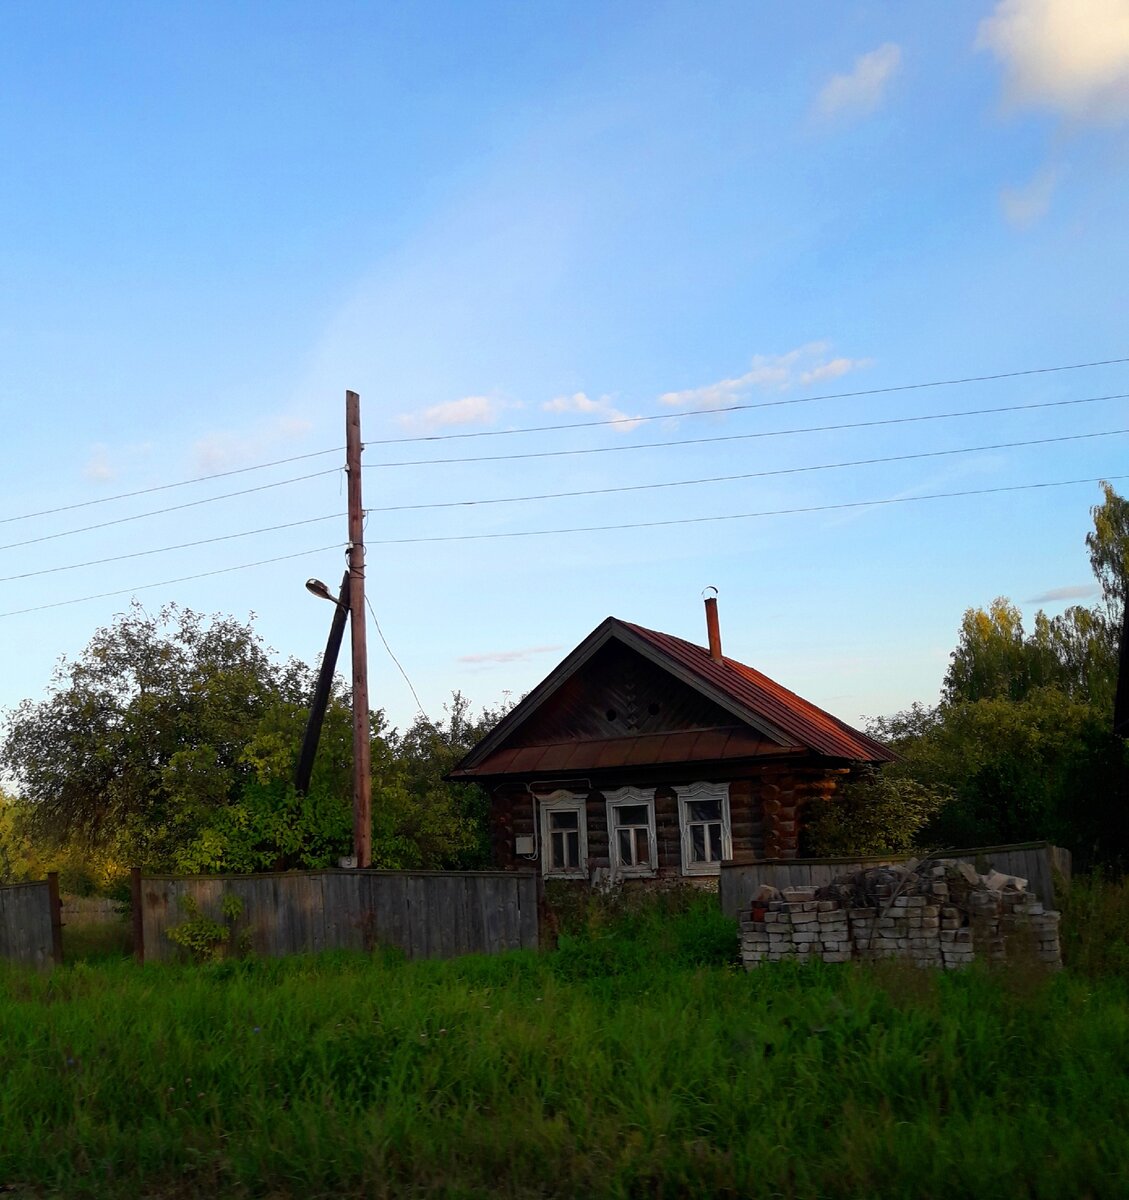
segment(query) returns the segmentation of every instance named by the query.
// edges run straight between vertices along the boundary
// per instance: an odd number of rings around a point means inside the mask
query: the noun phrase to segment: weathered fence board
[[[56,879],[39,882],[11,885],[0,888],[0,958],[41,968],[50,967],[61,960],[61,935],[57,883]]]
[[[221,921],[224,896],[236,896],[243,906],[234,926],[236,936],[245,935],[253,951],[268,957],[338,948],[367,949],[380,945],[400,947],[411,958],[440,957],[538,947],[537,876],[527,872],[393,872],[362,870],[333,870],[244,876],[141,876],[140,890],[143,957],[150,961],[174,958],[178,951],[167,932],[189,919],[192,900],[200,914]]]
[[[907,861],[911,856],[892,855],[833,859],[764,860],[749,862],[726,862],[722,864],[719,885],[719,899],[722,910],[727,916],[736,917],[758,887],[764,884],[779,888],[826,886],[836,877],[866,867],[891,865]],[[1045,842],[955,850],[936,856],[937,862],[968,862],[983,872],[991,869],[1028,879],[1028,888],[1050,908],[1055,906],[1054,872],[1069,880],[1071,871],[1071,857],[1068,851]]]

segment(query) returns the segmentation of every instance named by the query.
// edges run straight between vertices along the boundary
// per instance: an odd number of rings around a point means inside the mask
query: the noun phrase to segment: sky
[[[55,670],[136,599],[151,613],[168,603],[249,619],[280,657],[319,660],[332,612],[302,587],[311,575],[336,587],[345,563],[344,391],[361,393],[366,527],[371,700],[401,729],[421,709],[436,718],[458,689],[478,707],[522,696],[608,615],[704,643],[703,589],[717,588],[724,650],[851,723],[936,699],[964,610],[1006,594],[1030,617],[1096,598],[1084,543],[1101,478],[1129,487],[1129,221],[1129,0],[1011,0],[920,5],[846,0],[798,5],[743,2],[208,3],[58,3],[0,4],[0,196],[0,708],[45,696]]]

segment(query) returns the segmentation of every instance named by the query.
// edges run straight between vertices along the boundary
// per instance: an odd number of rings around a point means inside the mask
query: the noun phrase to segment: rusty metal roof
[[[453,770],[452,777],[586,773],[628,766],[651,766],[673,763],[721,762],[730,760],[779,755],[788,751],[804,753],[803,746],[786,748],[749,729],[736,728],[639,735],[633,737],[605,738],[546,744],[504,746],[494,751],[473,767]]]
[[[807,747],[825,755],[865,761],[892,761],[895,756],[887,747],[777,683],[762,673],[736,660],[725,657],[719,662],[711,658],[708,650],[673,636],[628,623],[621,623],[658,650],[746,708],[750,714],[760,718]]]
[[[609,617],[467,754],[450,774],[450,779],[596,771],[632,766],[732,761],[738,759],[806,753],[850,761],[885,762],[895,757],[886,747],[750,667],[727,657],[715,662],[706,649],[673,636]],[[607,737],[529,738],[531,744],[521,744],[520,729],[586,664],[613,640],[628,647],[719,706],[721,722],[713,727]]]

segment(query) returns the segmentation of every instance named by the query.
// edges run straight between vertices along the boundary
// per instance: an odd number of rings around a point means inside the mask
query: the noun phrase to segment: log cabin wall
[[[699,782],[728,783],[733,860],[741,861],[796,858],[806,807],[833,799],[849,773],[849,768],[809,763],[771,763],[745,767],[737,778],[723,778],[721,773],[682,768],[672,782],[659,784],[653,790],[659,878],[682,877],[681,836],[676,788]],[[492,791],[491,832],[495,866],[501,869],[529,869],[530,858],[516,854],[516,838],[533,838],[540,858],[540,830],[535,827],[535,803],[526,782],[504,782]],[[611,868],[605,791],[638,782],[630,778],[606,780],[587,792],[585,806],[588,872]]]

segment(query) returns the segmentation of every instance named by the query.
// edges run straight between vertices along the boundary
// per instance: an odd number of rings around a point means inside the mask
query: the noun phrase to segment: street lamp
[[[334,597],[325,583],[316,578],[309,578],[305,584],[306,589],[312,594],[348,610],[348,605],[339,597]],[[345,595],[349,577],[348,570],[346,572],[342,587],[341,596]]]
[[[307,792],[326,710],[350,605],[343,598],[349,595],[350,572],[347,568],[343,576],[339,597],[334,597],[324,582],[314,578],[308,579],[305,586],[312,594],[335,604],[335,611],[315,688],[295,776],[295,789],[300,795]]]

